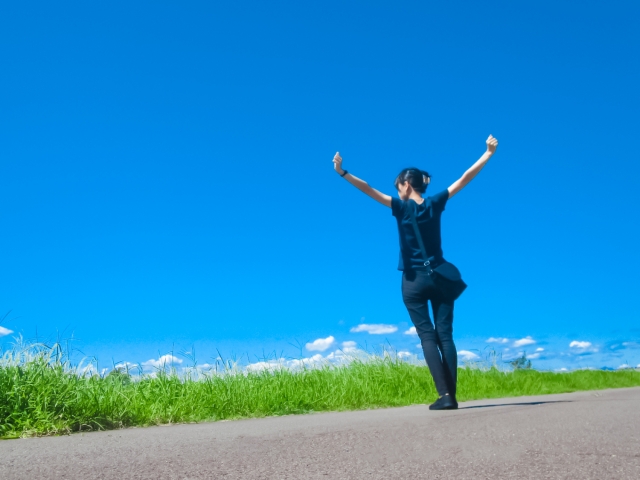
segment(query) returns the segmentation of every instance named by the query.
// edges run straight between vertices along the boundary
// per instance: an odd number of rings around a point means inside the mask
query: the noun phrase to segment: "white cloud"
[[[518,358],[523,356],[524,352],[522,351],[518,351],[520,352],[515,352],[507,353],[503,354],[502,359],[507,361]]]
[[[422,348],[422,345],[421,344],[417,344],[416,347],[417,348]]]
[[[480,357],[476,354],[472,352],[464,350],[460,350],[458,353],[458,356],[462,357],[463,362],[464,361],[469,361],[479,359]]]
[[[533,353],[535,354],[528,355],[527,358],[528,359],[538,359],[540,357],[540,353]]]
[[[569,346],[570,348],[574,348],[585,349],[591,347],[591,342],[585,341],[579,341],[573,340],[575,341],[570,342]]]
[[[170,366],[173,364],[180,364],[184,361],[172,355],[168,354],[161,356],[158,360],[151,359],[147,361],[142,363],[141,365],[148,367],[160,368],[164,368],[166,366]]]
[[[418,359],[418,355],[416,353],[412,353],[408,351],[398,351],[396,352],[385,352],[385,357],[396,358],[405,362],[414,364],[418,364],[423,365]]]
[[[536,352],[540,352],[544,351],[544,348],[540,347],[536,349]]]
[[[571,348],[571,352],[567,354],[570,355],[584,356],[591,355],[598,352],[599,350],[597,347],[593,346],[591,342],[585,341],[579,341],[575,340],[570,342],[569,347]]]
[[[507,338],[501,337],[491,337],[485,341],[488,343],[508,343],[509,340]]]
[[[307,350],[312,351],[324,351],[330,348],[334,344],[335,340],[334,336],[330,336],[323,339],[321,338],[317,339],[312,342],[306,344],[305,346]]]
[[[568,371],[567,368],[563,367],[559,369],[557,369],[554,371],[560,372],[564,372]]]
[[[3,336],[9,335],[9,334],[13,333],[13,331],[1,326],[0,327],[0,337]]]
[[[324,360],[332,363],[336,363],[340,364],[349,363],[355,360],[367,361],[376,356],[358,348],[357,349],[356,342],[343,342],[342,348],[334,351],[325,356]],[[383,355],[387,355],[386,350]]]
[[[415,326],[408,329],[408,330],[404,332],[404,334],[409,335],[417,335],[417,332]]]
[[[121,362],[123,363],[116,364],[114,368],[114,370],[130,371],[131,370],[138,369],[139,365],[134,363],[126,362]]]
[[[343,352],[348,353],[354,352],[357,351],[357,343],[354,341],[345,341],[343,342],[342,343],[342,348]]]
[[[626,364],[623,364],[617,367],[618,370],[625,369],[629,369],[631,368],[630,365]]]
[[[95,366],[92,364],[90,364],[86,366],[78,369],[79,373],[82,375],[87,375],[91,376],[95,374],[97,374],[97,370]]]
[[[393,325],[381,324],[360,324],[357,326],[350,329],[351,333],[363,332],[367,332],[371,334],[384,334],[393,333],[397,331],[397,327]]]
[[[306,367],[311,367],[316,365],[321,364],[325,361],[324,357],[320,354],[317,354],[311,357],[300,359],[295,359],[287,362],[287,366],[292,369]]]
[[[251,372],[272,371],[279,369],[284,368],[284,363],[283,358],[279,360],[269,361],[262,361],[250,364],[246,368],[247,371]]]
[[[346,359],[347,355],[345,355],[345,351],[343,350],[336,350],[330,353],[325,357],[327,361],[343,361]]]
[[[528,345],[535,344],[536,342],[531,336],[527,336],[527,337],[517,340],[513,343],[513,347],[520,347]]]
[[[183,367],[183,372],[191,374],[191,373],[198,374],[204,374],[209,373],[218,366],[215,364],[203,363],[205,364],[198,364],[194,366],[189,366]]]
[[[327,362],[335,357],[334,352],[323,358],[322,354],[316,354],[310,357],[299,359],[287,360],[283,358],[265,361],[261,361],[247,365],[244,369],[248,372],[260,372],[267,371],[272,372],[289,369],[294,370],[305,368],[313,368],[320,367],[327,364]]]

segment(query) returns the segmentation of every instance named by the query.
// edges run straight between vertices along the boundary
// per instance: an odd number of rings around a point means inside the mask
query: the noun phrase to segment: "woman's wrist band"
[[[342,174],[339,175],[342,177],[343,177],[349,172],[346,170],[344,170]]]

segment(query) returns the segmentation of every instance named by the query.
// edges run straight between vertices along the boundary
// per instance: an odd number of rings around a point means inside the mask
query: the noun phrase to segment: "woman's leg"
[[[438,347],[438,337],[429,317],[428,300],[428,294],[432,286],[430,277],[424,272],[419,272],[418,274],[409,276],[403,272],[402,283],[402,288],[403,300],[421,341],[425,359],[434,380],[435,385],[439,395],[442,396],[449,393],[449,387],[446,380],[446,376]]]
[[[448,387],[449,393],[455,396],[457,380],[457,354],[456,347],[453,340],[453,313],[454,307],[453,302],[448,303],[432,299],[432,304],[435,327],[435,331],[439,348],[442,356],[445,378]]]

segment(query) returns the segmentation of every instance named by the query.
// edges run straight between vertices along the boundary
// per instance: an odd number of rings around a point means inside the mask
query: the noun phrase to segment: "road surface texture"
[[[427,405],[353,412],[330,413],[196,424],[189,424],[74,434],[67,436],[0,441],[0,479],[8,479],[402,479],[640,479],[640,388],[467,402],[457,411],[429,412]]]

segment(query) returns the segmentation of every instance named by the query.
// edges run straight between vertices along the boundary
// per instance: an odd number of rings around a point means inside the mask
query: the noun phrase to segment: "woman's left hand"
[[[342,160],[343,160],[338,151],[336,153],[333,159],[334,167],[335,171],[341,175],[344,171],[342,168]]]
[[[487,152],[492,155],[494,154],[497,148],[498,144],[498,140],[494,137],[491,134],[486,141],[487,148]]]

